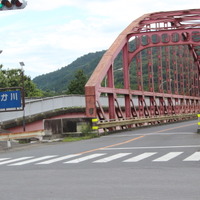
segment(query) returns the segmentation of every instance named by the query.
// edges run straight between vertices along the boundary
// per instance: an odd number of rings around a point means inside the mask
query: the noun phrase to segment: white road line
[[[106,163],[117,159],[120,158],[124,157],[131,154],[132,153],[119,153],[117,154],[116,154],[112,156],[111,156],[101,159],[95,161],[92,163]]]
[[[33,156],[29,157],[23,157],[15,159],[3,161],[4,162],[0,162],[0,165],[8,164],[14,162],[25,160],[31,158],[33,158]]]
[[[124,162],[137,162],[149,157],[157,153],[158,152],[146,152],[148,153],[143,153],[137,156],[131,158],[123,161]]]
[[[65,162],[63,163],[78,163],[88,160],[98,157],[105,155],[105,153],[101,154],[103,153],[99,154],[94,154],[86,156],[80,158]]]
[[[196,152],[194,153],[190,156],[183,160],[184,161],[200,161],[200,152]]]
[[[70,155],[64,156],[52,159],[45,161],[44,162],[36,163],[36,165],[49,164],[53,163],[67,159],[75,157],[81,155],[79,154],[72,154]]]
[[[2,161],[10,159],[11,158],[0,158],[0,161]]]
[[[165,155],[158,158],[152,161],[155,162],[163,162],[168,161],[174,158],[183,153],[184,152],[172,152],[165,154]]]
[[[117,135],[115,136],[111,135],[103,136],[109,138],[124,137],[131,137],[143,135],[149,135],[147,136],[151,135],[149,136],[159,135],[163,136],[170,135],[186,135],[197,134],[195,133],[181,132],[177,133],[173,132],[157,133],[153,132],[155,133],[151,132],[153,133],[140,133],[142,134],[138,133],[137,135],[137,133],[129,134]]]
[[[16,166],[23,165],[35,162],[43,160],[57,156],[58,155],[51,155],[49,156],[45,156],[37,158],[31,159],[27,161],[18,162],[13,164],[7,166]]]
[[[102,151],[105,150],[130,150],[145,149],[161,149],[176,148],[193,148],[200,147],[200,145],[187,145],[183,146],[160,146],[144,147],[133,147],[117,148],[111,148],[113,147],[109,148],[101,149]]]

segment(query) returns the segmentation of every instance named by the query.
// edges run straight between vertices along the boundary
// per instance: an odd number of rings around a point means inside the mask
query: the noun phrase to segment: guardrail
[[[143,125],[147,125],[150,123],[156,122],[157,123],[161,123],[168,120],[171,121],[177,121],[185,119],[190,119],[197,118],[197,116],[200,117],[200,115],[195,114],[197,113],[193,113],[191,114],[171,115],[166,116],[162,116],[151,118],[129,119],[131,120],[110,121],[99,121],[96,119],[88,119],[91,121],[90,125],[93,131],[96,131],[102,129],[110,129],[114,127],[119,127],[128,126],[128,127],[134,124]],[[0,141],[7,141],[7,147],[10,148],[11,146],[11,140],[18,139],[39,138],[37,139],[42,140],[44,136],[46,136],[48,135],[46,131],[44,130],[39,130],[35,131],[24,132],[14,133],[1,133],[0,136]],[[78,124],[74,125],[76,126],[80,125]],[[83,125],[81,121],[81,126]],[[84,117],[82,120],[85,119]],[[66,122],[65,125],[67,125]],[[69,120],[71,119],[66,119]]]
[[[197,129],[197,133],[200,133],[200,114],[197,114],[198,120],[198,124],[197,122],[198,128]]]
[[[23,132],[15,133],[1,133],[0,136],[0,141],[7,141],[7,147],[10,148],[11,148],[11,140],[20,139],[36,138],[40,139],[38,140],[42,140],[42,139],[45,134],[44,130],[38,130],[36,131]]]
[[[135,124],[143,124],[148,125],[148,123],[156,122],[161,123],[162,121],[171,120],[181,120],[191,118],[197,118],[197,114],[195,113],[191,113],[193,114],[186,114],[176,115],[162,116],[151,118],[144,118],[136,119],[138,118],[128,120],[112,121],[101,121],[97,123],[98,129],[107,129],[119,126],[119,127],[128,126]]]

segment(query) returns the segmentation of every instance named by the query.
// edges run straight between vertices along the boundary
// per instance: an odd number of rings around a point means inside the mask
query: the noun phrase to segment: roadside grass
[[[72,137],[68,136],[70,137],[66,137],[61,141],[66,142],[73,142],[77,141],[86,140],[99,137],[98,135],[93,133],[93,134],[86,135],[84,136],[76,137]]]
[[[66,142],[71,142],[83,140],[86,140],[99,137],[99,134],[93,132],[91,128],[92,127],[88,125],[84,125],[80,128],[81,136],[74,137],[70,136],[66,137],[61,141]]]

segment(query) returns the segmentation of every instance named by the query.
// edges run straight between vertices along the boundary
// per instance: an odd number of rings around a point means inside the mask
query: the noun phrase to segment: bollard
[[[98,119],[97,118],[93,118],[92,121],[92,131],[98,133],[98,130],[99,128],[97,124],[98,123]]]
[[[9,140],[7,140],[7,148],[11,148],[11,141]]]
[[[200,133],[200,114],[197,114],[198,120],[198,126],[197,133]]]

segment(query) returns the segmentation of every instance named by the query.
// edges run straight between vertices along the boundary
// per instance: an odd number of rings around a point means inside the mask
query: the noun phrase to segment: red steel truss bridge
[[[86,109],[86,113],[87,117],[92,117],[99,118],[103,125],[101,127],[106,128],[111,126],[113,130],[118,126],[122,128],[173,121],[194,117],[200,110],[200,14],[200,9],[160,12],[145,14],[131,23],[117,38],[101,59],[85,87]],[[100,99],[101,96],[107,98],[108,103],[107,107],[102,106]],[[118,102],[123,97],[123,104]]]

